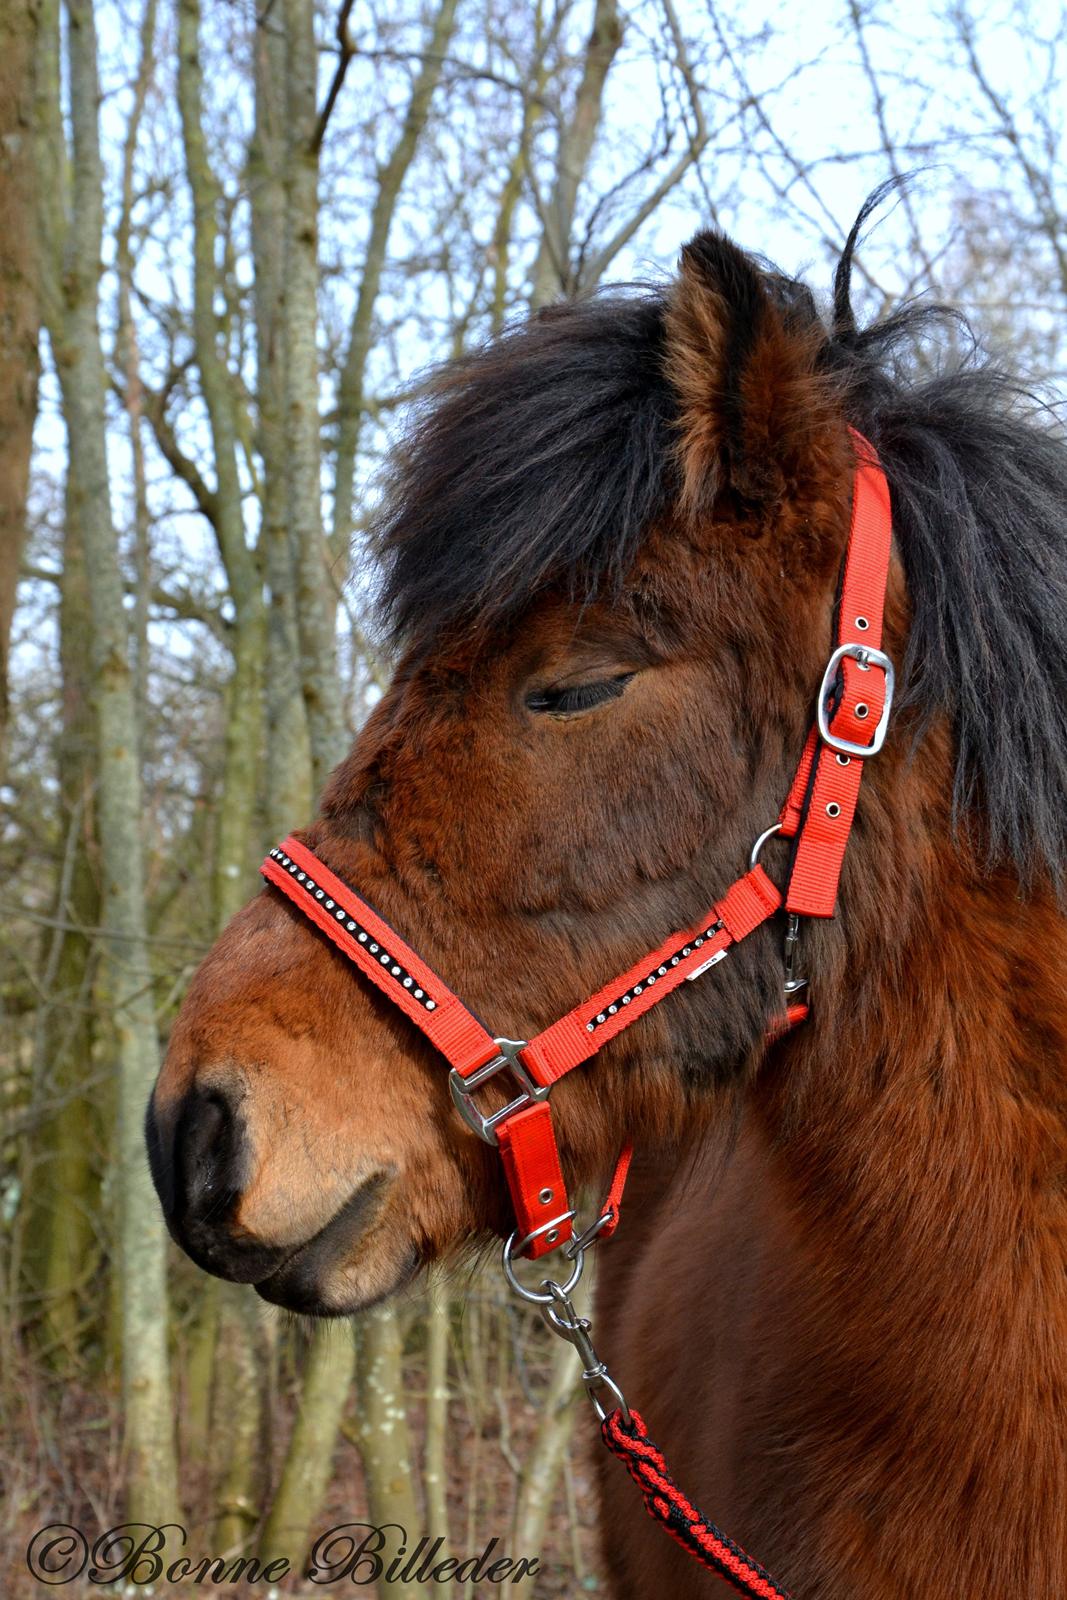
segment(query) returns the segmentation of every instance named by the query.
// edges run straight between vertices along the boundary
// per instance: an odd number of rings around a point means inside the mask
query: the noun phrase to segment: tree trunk
[[[450,1303],[446,1275],[435,1268],[429,1275],[426,1326],[426,1394],[424,1476],[426,1509],[425,1530],[431,1541],[438,1537],[444,1539],[443,1552],[447,1553],[449,1537],[447,1498],[448,1475],[447,1450],[450,1393],[448,1383],[450,1316]]]
[[[314,0],[284,0],[282,13],[286,40],[286,100],[287,130],[283,329],[287,482],[287,516],[296,577],[296,611],[299,634],[302,693],[307,711],[314,789],[318,792],[343,752],[343,731],[325,538],[323,533],[317,333],[318,325],[318,155],[313,140],[317,119],[317,55],[314,28]]]
[[[249,158],[257,355],[258,447],[263,465],[260,545],[269,593],[267,657],[266,820],[270,844],[311,813],[313,803],[308,718],[301,687],[300,636],[296,611],[294,550],[288,522],[284,414],[286,390],[283,369],[284,285],[286,201],[285,40],[278,28],[258,27],[254,36],[255,127]]]
[[[220,353],[216,313],[216,215],[220,201],[220,189],[210,165],[203,130],[203,95],[199,48],[200,0],[180,0],[178,11],[178,92],[187,174],[193,200],[194,307],[193,324],[196,362],[210,426],[216,483],[212,499],[214,525],[235,614],[231,640],[235,664],[227,694],[223,785],[216,839],[216,922],[220,927],[246,899],[252,886],[258,848],[255,826],[261,729],[261,703],[266,639],[262,587],[257,558],[246,542],[237,453],[238,435],[234,379]]]
[[[71,486],[84,539],[89,596],[98,752],[98,820],[102,876],[103,984],[112,1010],[119,1080],[116,1167],[121,1206],[124,1438],[127,1516],[159,1524],[177,1513],[177,1481],[167,1343],[165,1229],[148,1172],[143,1143],[144,1110],[159,1064],[145,915],[137,718],[118,545],[112,521],[105,437],[105,374],[97,320],[103,201],[97,117],[99,93],[92,0],[67,0],[71,147],[70,222],[62,214],[63,136],[59,119],[58,18],[55,0],[41,0],[41,48],[38,55],[37,104],[41,162],[38,185],[43,233],[53,253],[43,265],[47,321],[61,387],[67,432]]]
[[[560,1481],[562,1461],[570,1440],[574,1419],[574,1406],[580,1369],[572,1347],[560,1339],[553,1350],[548,1389],[543,1404],[541,1420],[533,1443],[527,1452],[520,1481],[510,1548],[515,1556],[536,1557],[543,1548],[546,1527]],[[532,1588],[534,1580],[527,1578],[520,1587],[527,1592]]]
[[[217,1546],[221,1553],[243,1550],[259,1521],[266,1484],[265,1462],[262,1447],[264,1428],[265,1327],[261,1305],[249,1285],[222,1283],[218,1287],[218,1334],[215,1352],[212,1434],[215,1450],[221,1450],[222,1461],[217,1484]]]
[[[8,0],[0,9],[0,783],[6,776],[8,717],[8,654],[20,564],[26,537],[26,511],[31,445],[37,402],[39,300],[34,194],[34,156],[31,118],[34,99],[34,42],[36,7],[32,0]]]
[[[89,849],[94,819],[93,711],[88,697],[90,648],[88,592],[82,537],[73,493],[69,493],[64,540],[60,619],[60,654],[62,681],[62,724],[57,749],[61,830],[66,855],[56,910],[58,920],[72,925],[58,930],[55,972],[42,1038],[42,1061],[38,1084],[47,1111],[42,1133],[45,1155],[33,1186],[44,1239],[40,1271],[43,1306],[42,1337],[46,1348],[69,1361],[79,1343],[80,1297],[97,1259],[100,1191],[99,1145],[102,1129],[98,1095],[91,1090],[94,1032],[91,1011],[91,936],[80,930],[96,925],[100,900]]]
[[[401,1335],[395,1305],[386,1302],[365,1312],[359,1322],[361,1361],[361,1403],[359,1428],[361,1452],[368,1493],[370,1520],[377,1528],[396,1523],[405,1534],[395,1533],[396,1542],[403,1538],[410,1552],[420,1536],[422,1519],[415,1500],[411,1450],[404,1395]],[[420,1584],[399,1582],[389,1585],[389,1594],[401,1600],[422,1600],[426,1592]],[[395,1555],[399,1546],[391,1538],[383,1550],[383,1556]]]
[[[214,923],[220,930],[251,893],[259,848],[257,808],[262,730],[261,702],[265,664],[266,622],[257,556],[247,543],[238,462],[237,388],[221,348],[215,307],[219,285],[216,261],[221,190],[210,162],[205,138],[199,0],[181,0],[178,9],[178,96],[186,170],[193,206],[193,331],[195,358],[209,423],[215,484],[210,496],[211,517],[235,615],[229,638],[234,664],[225,694],[223,775],[216,813],[213,880]],[[239,1548],[254,1524],[262,1464],[259,1440],[262,1427],[258,1316],[248,1288],[215,1285],[201,1302],[190,1351],[191,1433],[202,1434],[209,1383],[220,1517],[218,1537],[222,1549]]]
[[[115,355],[122,375],[124,404],[128,421],[133,487],[136,563],[137,570],[133,616],[136,669],[135,680],[138,717],[142,727],[146,720],[149,666],[148,630],[151,589],[150,517],[142,424],[144,420],[144,393],[133,305],[134,259],[132,245],[132,217],[135,200],[134,177],[138,139],[154,68],[154,51],[158,0],[145,0],[140,32],[140,54],[132,106],[124,140],[122,168],[121,211],[116,232],[115,249],[118,284],[118,318]]]
[[[604,88],[611,65],[623,41],[623,23],[617,0],[596,0],[594,18],[572,116],[560,136],[554,189],[542,221],[543,233],[532,276],[531,304],[535,309],[572,290],[571,253],[579,187],[589,164],[602,113]]]
[[[205,1276],[197,1300],[195,1316],[184,1355],[183,1405],[179,1422],[181,1447],[185,1459],[192,1462],[204,1462],[210,1459],[212,1389],[218,1338],[221,1281]]]
[[[350,1324],[317,1323],[312,1331],[303,1380],[300,1404],[278,1489],[260,1542],[264,1561],[284,1555],[294,1563],[308,1549],[308,1538],[330,1480],[337,1439],[355,1368],[355,1349]]]

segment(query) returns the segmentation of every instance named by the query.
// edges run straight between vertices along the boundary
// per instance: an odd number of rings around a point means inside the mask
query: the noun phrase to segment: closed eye
[[[635,674],[629,672],[614,678],[583,684],[542,688],[531,692],[526,699],[526,707],[533,712],[561,716],[583,712],[620,697]]]

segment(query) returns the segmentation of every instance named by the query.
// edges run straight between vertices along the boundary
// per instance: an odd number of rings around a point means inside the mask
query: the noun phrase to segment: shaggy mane
[[[765,287],[789,314],[821,327],[825,340],[819,362],[842,383],[847,420],[875,442],[891,483],[895,534],[905,565],[914,614],[903,673],[903,695],[928,718],[944,712],[954,727],[957,752],[954,798],[957,818],[980,816],[991,860],[1010,860],[1024,880],[1045,872],[1062,885],[1067,855],[1067,445],[1049,413],[1004,369],[981,355],[965,319],[952,308],[909,302],[869,327],[858,328],[851,305],[851,271],[861,229],[887,191],[868,200],[850,234],[835,274],[832,317],[822,320],[807,286],[763,266]],[[552,310],[505,333],[440,373],[426,394],[393,461],[374,535],[382,564],[381,615],[395,642],[429,649],[445,630],[466,624],[507,625],[551,582],[578,596],[609,590],[627,573],[649,525],[669,507],[679,490],[672,446],[677,405],[663,373],[665,290],[610,293]]]

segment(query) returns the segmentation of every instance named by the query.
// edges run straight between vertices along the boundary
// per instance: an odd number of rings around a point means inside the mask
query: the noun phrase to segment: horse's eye
[[[582,712],[619,697],[635,674],[629,672],[610,679],[582,684],[543,688],[533,691],[527,696],[526,705],[530,711],[560,716]]]

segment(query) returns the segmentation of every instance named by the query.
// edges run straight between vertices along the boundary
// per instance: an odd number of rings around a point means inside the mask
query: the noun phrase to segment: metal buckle
[[[464,1078],[454,1067],[449,1074],[449,1086],[454,1104],[472,1132],[491,1145],[498,1145],[497,1126],[524,1105],[546,1099],[551,1087],[536,1084],[522,1063],[519,1055],[529,1041],[497,1037],[493,1041],[499,1048],[500,1054]],[[505,1069],[511,1072],[522,1092],[502,1108],[487,1117],[481,1115],[472,1104],[471,1095],[497,1073]]]
[[[837,753],[862,760],[878,753],[882,749],[886,735],[895,686],[895,674],[892,661],[884,652],[859,643],[847,643],[837,647],[829,658],[819,690],[816,707],[817,725],[820,738],[824,744]],[[855,743],[833,733],[829,726],[827,706],[839,665],[844,658],[855,659],[864,671],[873,666],[881,668],[885,675],[885,699],[880,717],[869,744]]]

